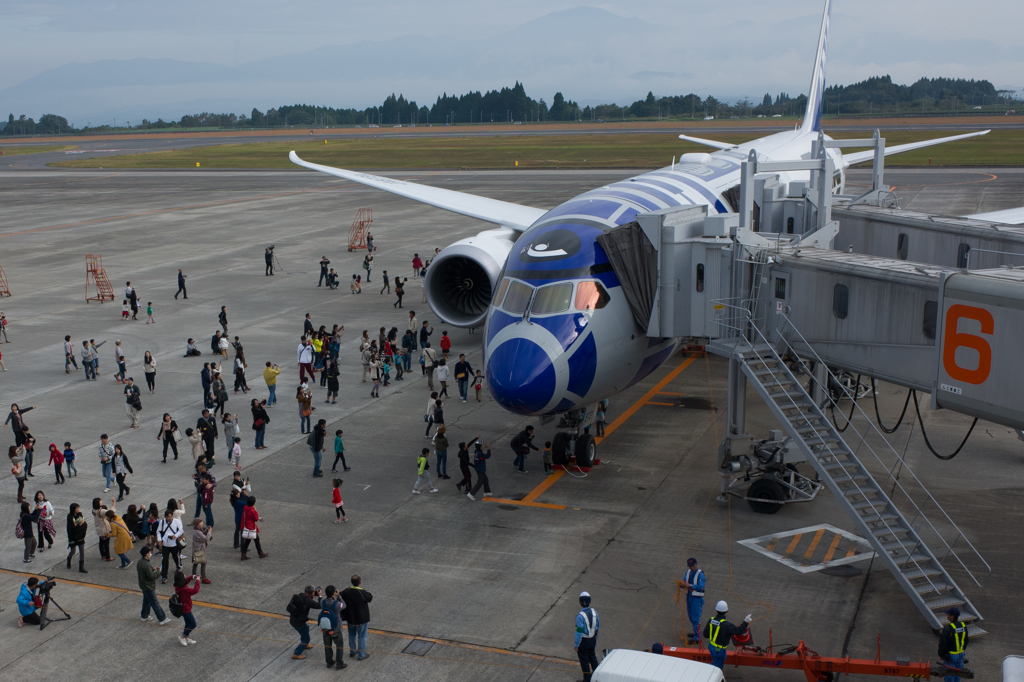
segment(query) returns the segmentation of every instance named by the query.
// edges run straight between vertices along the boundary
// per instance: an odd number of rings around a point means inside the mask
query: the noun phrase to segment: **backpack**
[[[296,594],[291,599],[289,603],[286,608],[287,613],[292,616],[297,616],[301,609],[300,599],[300,595]]]
[[[177,618],[181,618],[183,615],[183,611],[181,602],[177,593],[175,593],[170,598],[168,602],[168,607],[171,615]]]
[[[327,600],[321,601],[321,610],[318,617],[318,623],[321,630],[328,633],[332,633],[338,629],[338,622],[337,615],[333,610],[325,606]]]

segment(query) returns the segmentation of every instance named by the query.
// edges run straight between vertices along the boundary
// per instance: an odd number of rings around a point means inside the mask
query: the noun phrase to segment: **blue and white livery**
[[[741,165],[753,148],[764,162],[809,159],[812,142],[820,135],[831,0],[826,0],[804,120],[799,128],[738,145],[684,136],[679,137],[718,150],[711,153],[683,154],[679,163],[586,192],[548,211],[458,192],[305,162],[292,151],[289,158],[297,164],[500,226],[446,247],[430,266],[424,286],[431,309],[448,325],[484,328],[483,345],[487,384],[494,398],[507,409],[523,415],[560,414],[608,398],[645,378],[673,354],[682,339],[650,338],[634,321],[617,278],[596,238],[611,228],[631,222],[640,213],[679,206],[707,206],[709,214],[735,212]],[[871,159],[872,151],[844,155],[837,149],[828,149],[836,169],[832,191],[842,191],[847,166]],[[888,155],[978,135],[986,131],[885,148]],[[781,173],[780,183],[809,179],[808,172]]]

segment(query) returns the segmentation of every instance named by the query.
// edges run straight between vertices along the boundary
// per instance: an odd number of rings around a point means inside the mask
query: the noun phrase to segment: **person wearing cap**
[[[969,638],[966,625],[959,620],[960,610],[956,607],[952,607],[944,612],[949,622],[944,626],[940,636],[938,647],[938,654],[946,666],[951,669],[962,670],[964,662],[965,651]],[[960,682],[960,676],[950,674],[945,676],[945,682]]]
[[[678,585],[687,589],[686,600],[686,608],[687,616],[693,628],[693,633],[688,644],[693,645],[700,643],[700,625],[703,606],[705,587],[705,576],[702,570],[697,567],[697,560],[692,557],[687,560],[688,569],[682,581]]]
[[[592,597],[585,591],[580,594],[579,602],[582,607],[576,618],[575,626],[575,651],[577,652],[583,674],[583,682],[590,682],[593,670],[598,664],[596,653],[596,642],[600,624],[596,610],[590,607]]]
[[[703,634],[708,643],[712,659],[711,664],[724,670],[726,655],[726,649],[733,636],[746,634],[753,615],[748,614],[741,625],[737,626],[730,623],[725,619],[729,607],[723,599],[716,604],[716,614],[705,626]]]

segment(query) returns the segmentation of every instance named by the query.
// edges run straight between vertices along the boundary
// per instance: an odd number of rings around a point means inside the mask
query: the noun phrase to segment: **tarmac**
[[[571,643],[579,591],[588,590],[601,617],[599,648],[649,648],[654,641],[678,646],[684,627],[675,584],[693,555],[708,576],[705,621],[714,602],[726,599],[734,622],[751,612],[756,644],[804,642],[823,655],[874,659],[879,635],[883,658],[935,659],[936,637],[889,573],[870,557],[806,574],[738,542],[821,525],[853,533],[854,525],[827,492],[773,515],[754,514],[742,501],[717,502],[716,447],[723,433],[727,364],[714,356],[676,356],[645,380],[611,399],[608,434],[598,446],[602,463],[587,474],[543,475],[538,456],[530,455],[527,475],[514,471],[508,440],[531,420],[504,412],[484,391],[482,402],[447,400],[446,417],[453,444],[479,435],[494,447],[488,470],[496,500],[472,502],[456,491],[457,459],[436,494],[411,495],[417,452],[427,445],[421,413],[429,390],[416,369],[372,399],[360,379],[359,332],[406,324],[408,308],[432,321],[417,281],[410,278],[403,311],[379,291],[381,271],[411,276],[409,261],[490,226],[322,175],[300,172],[73,172],[49,170],[0,172],[4,220],[0,232],[0,260],[14,296],[0,301],[10,323],[0,382],[2,402],[36,407],[25,418],[39,444],[28,495],[42,489],[57,509],[58,540],[27,567],[10,526],[17,515],[14,478],[0,479],[0,514],[10,528],[0,542],[0,676],[6,679],[134,680],[139,679],[299,679],[567,681],[580,678]],[[87,576],[66,569],[63,518],[70,503],[106,497],[95,451],[101,431],[123,446],[135,470],[130,495],[117,508],[180,497],[194,509],[190,455],[162,464],[156,437],[163,412],[192,427],[202,406],[199,377],[221,305],[227,305],[230,335],[240,335],[249,361],[249,395],[231,394],[228,408],[240,416],[244,468],[258,500],[266,559],[240,562],[229,541],[232,519],[223,482],[214,504],[215,538],[208,553],[211,579],[196,597],[197,645],[182,649],[175,638],[181,624],[140,623],[135,566],[124,572],[100,562],[92,529],[87,542]],[[1020,440],[1007,428],[981,422],[958,458],[942,463],[927,452],[913,408],[889,440],[992,567],[981,586],[968,590],[990,634],[971,642],[967,657],[980,680],[996,677],[1002,657],[1017,652],[1015,631],[1023,609],[1013,596],[1022,577],[1021,498],[1024,493]],[[312,455],[297,429],[295,349],[306,311],[316,325],[345,324],[338,405],[323,404],[325,389],[314,386],[314,419],[326,418],[329,432],[344,429],[348,466],[342,491],[349,523],[333,525],[330,476],[312,479]],[[369,657],[341,672],[326,669],[316,627],[308,660],[290,659],[298,637],[284,618],[289,597],[307,585],[345,587],[355,573],[372,594]],[[899,169],[886,174],[906,208],[952,214],[1019,206],[1024,182],[1022,169]],[[630,174],[618,171],[394,173],[396,177],[543,207]],[[72,620],[18,629],[15,598],[26,569],[58,578],[53,595]],[[364,254],[346,252],[348,227],[359,207],[373,207],[376,266],[361,295],[350,295],[346,283]],[[284,367],[264,451],[254,452],[247,401],[268,394],[259,371],[267,359]],[[99,381],[63,373],[63,335],[102,341]],[[143,385],[141,429],[130,430],[120,386],[113,381],[113,340],[122,339],[130,373]],[[940,453],[955,450],[971,420],[921,407],[929,439]],[[85,254],[100,254],[119,299],[101,304],[85,301]],[[58,487],[44,459],[48,444],[74,443],[79,474]],[[156,325],[120,320],[120,293],[128,280],[155,309]],[[899,387],[879,385],[878,405],[885,425],[895,424],[907,393]],[[751,393],[747,430],[762,437],[777,424]],[[479,335],[448,328],[455,351],[480,361]],[[795,672],[729,669],[728,677],[742,680],[800,679]],[[320,255],[341,273],[342,289],[316,288]],[[146,349],[157,357],[157,393],[147,394],[140,361]],[[275,243],[281,267],[272,278],[264,276],[263,250]],[[173,300],[179,266],[188,277],[189,300]],[[222,438],[218,438],[216,476],[230,480]],[[188,336],[195,337],[204,357],[182,358]],[[850,185],[869,181],[868,171],[855,170]],[[538,425],[541,444],[556,430]]]

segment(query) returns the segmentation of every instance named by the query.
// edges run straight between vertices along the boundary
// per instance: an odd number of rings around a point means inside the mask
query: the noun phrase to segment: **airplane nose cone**
[[[522,414],[532,414],[541,411],[551,400],[555,390],[556,374],[553,365],[546,352],[534,342],[524,339],[509,339],[492,351],[487,363],[487,378],[489,389],[493,397],[508,410]]]

